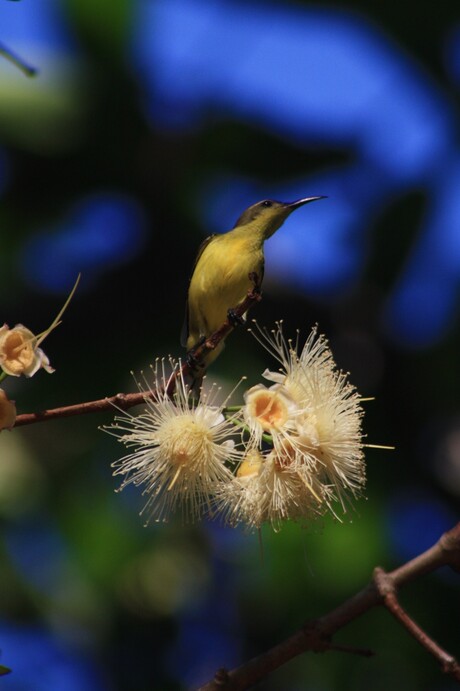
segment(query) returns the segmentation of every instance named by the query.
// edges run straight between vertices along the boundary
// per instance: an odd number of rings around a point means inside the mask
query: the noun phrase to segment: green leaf
[[[5,666],[0,664],[0,676],[3,676],[8,674],[11,673],[12,670],[9,668]]]

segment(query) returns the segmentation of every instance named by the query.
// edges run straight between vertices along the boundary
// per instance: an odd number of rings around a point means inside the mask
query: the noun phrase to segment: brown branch
[[[460,564],[460,522],[443,536],[430,549],[393,571],[382,576],[382,570],[377,568],[373,580],[359,592],[332,611],[316,620],[309,621],[299,630],[287,639],[257,657],[230,671],[223,669],[218,670],[213,680],[200,687],[199,691],[242,691],[251,687],[272,672],[296,656],[308,651],[317,652],[340,649],[344,652],[358,652],[354,649],[348,650],[344,647],[336,647],[330,642],[333,634],[374,607],[383,604],[388,607],[388,594],[416,579],[443,566],[448,565],[458,572]],[[423,631],[423,644],[441,663],[442,670],[460,682],[458,661],[442,649]],[[417,640],[422,643],[419,633],[421,629],[415,625],[417,631],[407,624],[411,619],[406,615],[397,617]],[[378,581],[380,577],[385,586],[381,587]],[[391,602],[393,607],[394,599],[390,598]]]
[[[441,666],[443,672],[451,675],[455,679],[460,682],[460,666],[453,657],[439,646],[410,616],[403,608],[400,604],[397,598],[395,585],[387,573],[378,567],[374,572],[374,582],[382,598],[384,605],[400,624],[405,627],[412,636],[432,655],[437,659]]]
[[[25,413],[17,416],[14,427],[18,427],[35,423],[49,421],[55,419],[100,412],[112,410],[114,406],[124,410],[139,404],[144,403],[146,394],[140,393],[135,393],[129,394],[119,393],[112,396],[97,400],[66,406],[59,407],[34,413]]]
[[[43,422],[55,419],[113,410],[114,406],[124,410],[143,403],[148,394],[139,392],[128,394],[120,393],[101,399],[52,409],[33,413],[26,413],[17,415],[14,428],[39,422]],[[249,275],[253,283],[253,289],[249,291],[245,299],[232,311],[234,318],[227,318],[221,327],[196,347],[189,354],[197,367],[204,367],[203,362],[206,355],[215,348],[234,329],[238,319],[241,319],[248,310],[261,300],[260,287],[256,273]],[[194,368],[186,361],[171,379],[168,385],[168,394],[173,394],[176,378],[180,374],[193,376]]]

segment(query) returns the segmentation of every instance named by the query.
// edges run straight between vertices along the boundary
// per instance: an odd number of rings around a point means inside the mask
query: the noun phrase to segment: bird
[[[221,327],[228,317],[230,312],[242,302],[253,285],[252,277],[256,276],[258,287],[261,286],[264,274],[264,242],[277,231],[292,212],[306,204],[324,198],[322,195],[299,199],[292,202],[284,202],[268,199],[260,201],[250,206],[240,215],[233,228],[225,233],[212,235],[205,239],[199,248],[189,284],[185,318],[181,336],[181,343],[189,354],[202,342]],[[204,359],[202,365],[205,369],[220,354],[224,347],[224,339]]]

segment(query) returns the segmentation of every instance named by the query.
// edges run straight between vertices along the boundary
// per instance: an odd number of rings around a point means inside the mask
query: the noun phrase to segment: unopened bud
[[[14,401],[10,401],[7,396],[4,390],[0,388],[0,431],[4,429],[11,429],[14,425],[16,418],[16,407]]]

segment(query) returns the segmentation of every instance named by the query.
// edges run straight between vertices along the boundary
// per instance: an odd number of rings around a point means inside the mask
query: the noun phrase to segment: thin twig
[[[451,676],[458,681],[460,681],[460,667],[455,658],[438,645],[409,615],[400,604],[397,598],[396,591],[393,581],[385,571],[380,568],[376,568],[374,572],[374,581],[378,590],[382,597],[384,605],[400,624],[405,627],[412,636],[416,640],[439,662],[443,671]]]
[[[2,44],[0,44],[0,55],[4,57],[18,68],[28,77],[32,77],[37,76],[38,70],[32,66],[28,64],[21,58],[16,54],[8,48]]]
[[[355,620],[374,606],[385,604],[385,595],[380,591],[373,579],[363,589],[329,613],[315,620],[311,620],[291,636],[264,653],[233,670],[219,669],[213,680],[200,687],[199,691],[243,691],[249,688],[298,655],[308,651],[323,652],[336,648],[330,641],[333,635],[351,621]],[[416,579],[447,564],[455,570],[459,570],[460,558],[460,522],[455,527],[443,535],[433,547],[390,573],[385,574],[385,582],[394,589],[399,588]],[[436,655],[441,663],[444,672],[450,674],[457,680],[458,662],[443,650],[443,656]],[[437,646],[425,633],[426,639]],[[341,646],[343,653],[348,651]],[[353,649],[347,652],[357,652]]]
[[[33,413],[25,413],[17,416],[14,427],[16,427],[68,417],[112,410],[114,406],[124,410],[143,403],[149,394],[144,392],[126,394],[120,393],[101,399],[52,409]],[[235,327],[235,322],[227,319],[220,328],[191,351],[194,361],[200,365],[204,360],[205,356],[217,346]],[[254,286],[243,301],[233,311],[236,317],[241,317],[261,299],[260,291],[256,275],[251,278]],[[181,372],[184,376],[193,375],[193,371],[188,363],[184,362],[181,367],[169,381],[167,392],[170,396],[174,392],[175,381]],[[155,390],[149,395],[154,396]]]
[[[119,393],[112,396],[97,400],[66,406],[58,407],[53,409],[32,413],[25,413],[17,416],[14,427],[28,425],[39,422],[44,422],[56,419],[105,411],[112,410],[114,406],[120,409],[125,410],[139,404],[144,403],[147,394],[143,393],[133,393],[129,394]]]

